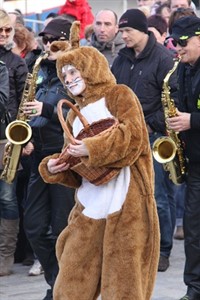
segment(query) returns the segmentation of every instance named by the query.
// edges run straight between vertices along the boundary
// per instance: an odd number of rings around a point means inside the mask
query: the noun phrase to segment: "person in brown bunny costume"
[[[69,94],[76,102],[78,108],[90,123],[109,117],[117,118],[119,124],[112,131],[92,137],[85,138],[81,141],[76,139],[76,145],[68,144],[68,153],[76,157],[80,157],[82,162],[89,167],[99,167],[116,168],[120,170],[119,174],[107,183],[97,186],[82,178],[69,168],[68,164],[59,161],[59,153],[45,158],[41,163],[39,169],[44,180],[50,183],[58,183],[77,188],[76,195],[76,204],[70,215],[68,225],[62,232],[57,241],[56,250],[59,263],[59,271],[54,288],[54,300],[96,300],[101,293],[101,300],[147,300],[151,298],[156,276],[158,264],[160,241],[157,211],[154,196],[154,177],[152,161],[152,156],[142,109],[136,96],[126,85],[117,85],[105,57],[93,47],[77,47],[76,40],[78,24],[76,20],[71,29],[71,43],[72,47],[61,54],[57,61],[57,69],[59,78],[67,88]],[[81,122],[71,109],[66,121],[75,137],[82,128]],[[62,42],[55,42],[59,50]]]

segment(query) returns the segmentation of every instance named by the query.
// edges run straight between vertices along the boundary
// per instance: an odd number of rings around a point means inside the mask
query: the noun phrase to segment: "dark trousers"
[[[58,184],[48,184],[43,181],[38,171],[39,157],[34,157],[30,179],[28,187],[26,203],[25,202],[24,224],[25,232],[33,250],[40,262],[44,270],[46,282],[52,287],[53,287],[58,271],[58,265],[55,252],[55,246],[57,238],[61,231],[66,227],[69,214],[74,204],[74,190]]]
[[[184,221],[185,248],[186,262],[185,261],[184,279],[185,283],[188,287],[188,290],[192,289],[198,293],[200,298],[200,163],[190,163],[188,169],[188,173],[186,195]]]

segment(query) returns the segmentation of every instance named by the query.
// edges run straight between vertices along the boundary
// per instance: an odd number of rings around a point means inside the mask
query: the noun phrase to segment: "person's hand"
[[[24,113],[29,116],[31,117],[40,116],[42,112],[43,104],[42,102],[38,101],[35,99],[34,101],[30,102],[28,102],[24,103],[23,108]]]
[[[68,145],[68,147],[67,152],[71,155],[75,157],[88,156],[89,154],[88,150],[85,145],[83,141],[75,139],[76,144],[75,145],[71,144]]]
[[[22,156],[26,156],[30,155],[33,151],[34,150],[34,146],[32,142],[28,142],[26,146],[22,149]]]
[[[61,160],[58,158],[56,159],[50,159],[47,164],[48,171],[53,174],[57,174],[56,173],[65,171],[69,168],[69,164],[67,164],[64,162],[60,164],[59,161]]]
[[[191,114],[189,113],[181,112],[177,110],[177,116],[169,118],[166,120],[169,127],[169,129],[171,129],[177,132],[185,131],[191,128],[190,123]]]

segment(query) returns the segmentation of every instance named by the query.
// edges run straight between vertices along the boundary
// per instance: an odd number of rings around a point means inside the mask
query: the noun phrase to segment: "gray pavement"
[[[0,300],[41,300],[45,297],[46,290],[48,287],[44,279],[43,275],[35,276],[28,276],[29,267],[22,266],[21,264],[14,264],[14,272],[12,275],[4,277],[0,277]],[[185,294],[186,288],[184,284],[182,279],[183,275],[184,261],[184,256],[183,241],[178,241],[174,240],[174,244],[172,252],[170,259],[170,265],[169,269],[165,272],[158,272],[154,291],[153,295],[152,300],[177,300]],[[139,299],[133,299],[136,300],[141,300]]]

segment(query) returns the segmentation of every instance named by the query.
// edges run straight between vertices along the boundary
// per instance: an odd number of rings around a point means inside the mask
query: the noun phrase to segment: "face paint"
[[[62,72],[66,86],[66,87],[72,95],[76,96],[80,94],[84,91],[85,87],[85,83],[81,76],[80,71],[75,68],[74,66],[70,65],[66,65],[62,68]]]
[[[70,93],[74,95],[75,96],[80,95],[78,94],[82,94],[80,93],[83,92],[85,88],[85,83],[83,79],[79,77],[78,77],[69,84],[66,85],[66,86]]]

